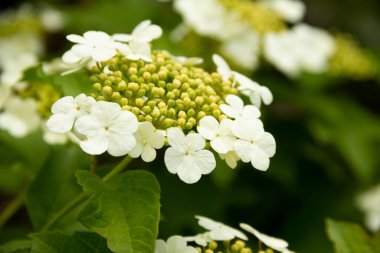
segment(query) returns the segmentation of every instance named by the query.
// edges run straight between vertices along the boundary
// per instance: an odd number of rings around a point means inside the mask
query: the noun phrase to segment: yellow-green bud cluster
[[[30,83],[27,88],[19,92],[20,97],[25,98],[32,98],[36,100],[37,102],[37,111],[39,115],[43,118],[48,118],[51,114],[51,108],[52,106],[60,97],[59,93],[49,84],[43,83]]]
[[[202,248],[198,247],[196,248],[199,253],[222,253],[226,252],[235,253],[253,253],[252,249],[246,246],[245,242],[241,240],[238,240],[231,244],[228,241],[225,245],[224,243],[219,245],[217,242],[213,241],[209,243],[206,247]]]
[[[101,66],[94,66],[91,70],[92,73],[91,80],[96,91],[93,95],[96,100],[102,100],[114,102],[120,104],[123,110],[128,110],[135,114],[140,122],[145,121],[151,122],[159,129],[166,129],[174,126],[178,126],[185,130],[189,131],[195,127],[200,119],[207,115],[214,116],[218,121],[228,117],[220,111],[219,105],[224,103],[225,96],[229,94],[236,94],[237,90],[229,80],[224,81],[219,73],[209,73],[198,67],[183,65],[174,57],[165,51],[156,51],[151,54],[152,62],[144,62],[143,60],[133,61],[129,60],[122,55],[117,55],[108,61],[101,63]]]
[[[229,10],[234,10],[240,15],[241,19],[249,23],[256,31],[260,33],[277,32],[284,30],[286,28],[286,24],[278,14],[274,10],[259,2],[252,1],[248,0],[220,0]]]
[[[372,55],[367,51],[359,46],[357,42],[351,37],[347,35],[338,34],[335,37],[336,50],[330,62],[330,73],[335,76],[341,76],[350,78],[356,80],[363,80],[372,78],[376,76],[378,72],[378,66]]]

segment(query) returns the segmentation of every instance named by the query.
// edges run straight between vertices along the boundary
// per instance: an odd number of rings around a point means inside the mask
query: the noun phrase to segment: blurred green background
[[[186,185],[167,171],[163,163],[163,153],[151,164],[145,164],[139,160],[134,161],[131,166],[150,170],[157,175],[162,189],[162,220],[160,226],[160,238],[166,238],[173,234],[190,235],[200,231],[193,216],[200,214],[236,227],[239,222],[245,222],[268,234],[284,238],[289,242],[291,250],[309,253],[334,252],[325,232],[325,219],[329,217],[363,224],[363,215],[355,206],[355,197],[362,191],[380,182],[380,86],[378,78],[360,81],[333,78],[325,76],[305,75],[297,81],[291,81],[270,67],[265,67],[254,73],[254,79],[269,87],[274,95],[274,103],[263,109],[263,120],[267,131],[274,135],[277,143],[277,153],[271,160],[271,167],[265,174],[243,163],[233,171],[220,161],[216,170],[208,176],[204,176],[197,185]],[[80,34],[89,30],[101,30],[110,34],[119,32],[128,33],[142,20],[149,19],[163,28],[164,36],[154,42],[153,49],[166,49],[175,54],[184,55],[189,51],[170,40],[169,34],[182,19],[172,8],[172,3],[151,0],[15,1],[1,0],[2,10],[14,8],[25,2],[38,6],[46,4],[63,12],[67,22],[63,30],[45,37],[48,47],[46,60],[61,56],[71,45],[64,37],[70,33]],[[6,204],[15,193],[23,189],[23,179],[30,173],[30,168],[50,171],[47,179],[51,191],[58,194],[76,195],[75,184],[62,186],[61,190],[53,190],[59,185],[62,178],[70,182],[74,180],[72,170],[58,169],[59,177],[52,171],[62,159],[56,157],[65,147],[49,147],[41,141],[39,132],[24,139],[14,139],[1,131],[0,136],[0,208]],[[375,0],[360,1],[356,0],[307,0],[306,23],[332,31],[346,32],[351,34],[380,61],[380,2]],[[0,244],[10,238],[21,237],[31,231],[32,227],[25,208],[21,208],[0,232]],[[72,155],[75,162],[75,168],[89,161],[76,149]],[[40,196],[51,194],[48,188],[40,190]],[[106,161],[104,169],[115,161]],[[186,55],[190,56],[207,57],[202,55]],[[35,202],[45,201],[43,197]]]

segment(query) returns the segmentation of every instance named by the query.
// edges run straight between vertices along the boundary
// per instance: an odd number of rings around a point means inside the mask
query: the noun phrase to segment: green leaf
[[[334,244],[335,250],[336,253],[380,253],[380,236],[372,238],[359,226],[356,224],[344,222],[340,222],[328,219],[326,223],[327,228],[327,232],[330,239]]]
[[[34,229],[39,230],[58,212],[69,202],[76,197],[82,192],[80,187],[76,183],[75,176],[75,172],[79,169],[89,168],[88,157],[75,145],[71,146],[58,147],[54,150],[30,187],[27,196],[26,204],[28,213],[34,228]],[[58,223],[57,227],[70,230],[81,224],[76,221],[76,214],[72,212]]]
[[[0,252],[3,253],[9,253],[24,252],[28,252],[32,245],[30,240],[14,240],[0,246]]]
[[[96,234],[87,232],[77,232],[73,235],[68,235],[59,231],[54,231],[52,232],[44,232],[32,234],[30,236],[32,239],[32,246],[31,253],[66,253],[70,252],[91,253],[106,253],[111,252],[107,247],[106,242],[104,239]]]
[[[137,170],[139,171],[129,171],[121,175],[107,183],[102,182],[100,178],[86,171],[78,171],[76,175],[78,179],[78,183],[82,185],[85,190],[94,194],[80,214],[78,220],[91,231],[95,231],[107,239],[108,245],[111,250],[117,253],[146,253],[153,252],[156,238],[157,236],[160,211],[160,189],[159,184],[154,175],[149,172]]]

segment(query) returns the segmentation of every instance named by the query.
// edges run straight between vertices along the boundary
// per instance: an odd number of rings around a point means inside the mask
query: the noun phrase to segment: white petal
[[[199,134],[195,133],[191,133],[186,136],[186,140],[188,149],[188,151],[196,151],[200,150],[204,148],[206,143],[204,138]]]
[[[86,43],[85,37],[84,39],[82,36],[81,36],[73,34],[68,35],[66,36],[67,40],[71,41],[72,42],[81,44]]]
[[[242,117],[249,119],[255,119],[260,117],[261,115],[261,113],[259,109],[255,106],[251,105],[246,105],[248,106],[245,106],[242,112]]]
[[[63,54],[62,59],[63,62],[69,64],[73,64],[78,63],[81,59],[82,58],[78,56],[71,50],[69,50]]]
[[[155,250],[154,253],[168,253],[168,249],[165,241],[161,239],[157,240],[156,240],[155,246]]]
[[[234,108],[239,109],[239,110],[243,109],[244,105],[243,100],[238,96],[229,94],[229,95],[226,96],[225,101]]]
[[[236,140],[234,144],[234,148],[236,153],[240,158],[242,161],[246,163],[250,161],[251,159],[251,145],[249,141],[241,140]]]
[[[136,144],[136,140],[134,136],[131,134],[127,134],[122,132],[120,133],[113,132],[108,135],[108,148],[107,150],[110,155],[115,156],[124,156],[134,148]]]
[[[248,232],[253,234],[255,236],[262,242],[267,246],[275,250],[279,251],[283,251],[288,247],[288,243],[285,241],[284,240],[269,236],[261,233],[249,225],[247,224],[242,223],[241,222],[240,227]]]
[[[167,241],[168,253],[173,252],[178,252],[180,248],[186,247],[187,243],[186,243],[185,239],[180,236],[170,236]]]
[[[208,174],[212,172],[215,168],[216,164],[216,161],[214,156],[213,153],[207,150],[198,150],[200,151],[196,151],[194,155],[192,153],[192,163],[194,163],[190,166],[193,166],[197,168],[201,171],[202,174]]]
[[[225,104],[221,104],[220,106],[219,104],[219,107],[223,113],[227,115],[229,117],[234,119],[239,117],[239,111],[238,111],[234,108],[231,106]]]
[[[195,158],[189,156],[185,156],[183,161],[181,165],[178,168],[177,174],[182,181],[188,184],[192,184],[198,182],[201,177],[202,173],[198,165],[199,165],[197,159],[193,159]]]
[[[252,145],[251,148],[250,152],[251,158],[250,158],[252,166],[257,169],[262,171],[266,171],[269,167],[269,163],[270,163],[268,155],[256,145]]]
[[[226,161],[227,165],[233,169],[236,168],[237,164],[237,162],[239,159],[239,158],[235,151],[229,151],[228,153],[224,154],[219,154],[219,155],[221,159]]]
[[[164,146],[165,142],[165,136],[160,132],[154,132],[156,133],[152,134],[148,141],[149,145],[152,147],[156,149],[160,149]]]
[[[95,43],[99,44],[110,41],[110,37],[107,33],[100,31],[86,31],[83,36],[86,40],[86,42],[91,42],[89,43],[95,44]]]
[[[273,95],[271,91],[266,87],[264,86],[260,86],[259,91],[260,94],[264,104],[267,105],[271,104],[273,100]]]
[[[263,127],[263,123],[258,119],[250,120],[244,119],[246,118],[239,118],[233,122],[231,129],[234,135],[239,138],[242,139],[251,141],[252,140],[256,140],[264,131]]]
[[[232,75],[230,67],[228,65],[224,59],[220,56],[216,54],[213,54],[212,58],[214,63],[217,67],[217,72],[221,75],[222,75],[223,80],[228,80],[231,76]]]
[[[149,145],[145,145],[141,156],[142,160],[146,162],[150,162],[154,160],[156,157],[156,150]]]
[[[74,121],[75,119],[76,118],[71,115],[61,114],[53,114],[48,120],[46,124],[47,124],[48,129],[52,132],[57,133],[66,133],[70,131],[73,127]]]
[[[58,100],[53,104],[52,109],[51,108],[52,113],[58,113],[71,114],[76,108],[75,109],[74,98],[71,96],[66,96]]]
[[[134,148],[129,152],[129,156],[134,157],[132,158],[136,158],[138,157],[142,154],[144,147],[140,142],[137,142]]]
[[[184,153],[177,150],[176,148],[170,147],[165,151],[165,155],[164,158],[165,164],[169,172],[173,174],[177,174],[178,169],[182,164],[184,160]]]
[[[94,50],[95,49],[88,45],[79,44],[75,44],[71,49],[72,52],[79,57],[84,58],[91,56]]]
[[[172,128],[167,129],[167,135],[168,141],[170,145],[178,150],[183,151],[186,149],[187,149],[187,141],[184,134],[181,129],[174,127],[170,127]]]
[[[274,138],[270,133],[264,132],[255,142],[259,147],[261,149],[270,157],[272,157],[275,153],[276,147],[276,143]]]
[[[126,42],[128,42],[132,40],[133,38],[133,36],[129,34],[124,34],[118,33],[113,35],[112,34],[112,38],[117,41]]]
[[[234,142],[236,139],[232,136],[222,136],[214,139],[210,142],[211,146],[217,153],[221,154],[225,154],[233,149]]]
[[[197,127],[198,133],[208,140],[212,140],[216,137],[216,133],[219,127],[219,123],[218,122],[214,117],[210,116],[206,116],[199,121],[199,126]]]
[[[77,120],[75,123],[75,129],[81,134],[87,136],[92,135],[96,135],[101,129],[102,131],[104,127],[101,122],[99,122],[98,118],[95,117],[91,115],[86,115],[77,119]]]
[[[93,59],[96,61],[106,61],[110,59],[116,54],[116,50],[115,49],[107,48],[100,48],[102,49],[93,50],[92,54],[91,54]]]
[[[82,149],[84,151],[89,154],[94,155],[99,155],[103,153],[107,150],[108,146],[108,143],[106,135],[99,132],[98,134],[95,134],[80,142],[80,146]]]
[[[112,119],[111,124],[109,128],[110,133],[114,133],[119,134],[122,136],[124,135],[128,135],[134,133],[138,128],[138,122],[136,116],[132,113],[128,111],[120,111],[118,115]]]

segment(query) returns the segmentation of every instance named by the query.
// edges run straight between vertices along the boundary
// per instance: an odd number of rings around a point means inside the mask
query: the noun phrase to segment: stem
[[[47,224],[42,228],[41,232],[47,231],[58,221],[68,213],[80,204],[89,197],[89,195],[83,192],[65,206],[49,220]],[[114,176],[118,174],[134,159],[129,156],[125,156],[123,160],[112,169],[109,173],[105,175],[102,179],[103,182],[106,182],[113,178]]]
[[[14,215],[23,204],[26,198],[27,191],[28,187],[26,187],[20,191],[16,196],[5,208],[1,213],[0,216],[0,229],[3,227],[8,220],[10,218]]]

